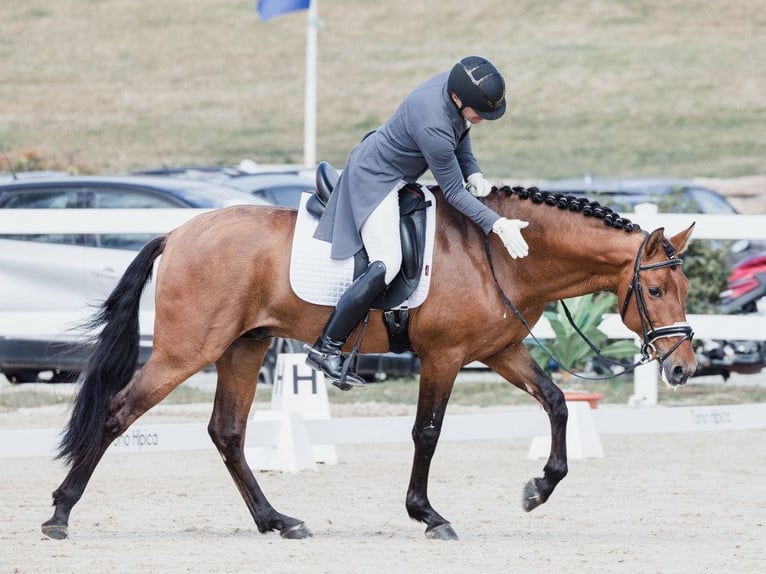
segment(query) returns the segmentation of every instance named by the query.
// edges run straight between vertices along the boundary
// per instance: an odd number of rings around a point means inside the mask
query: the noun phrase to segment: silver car
[[[34,234],[0,235],[0,370],[11,382],[29,382],[39,380],[60,381],[69,380],[80,371],[84,359],[83,350],[75,344],[79,339],[77,325],[93,313],[96,305],[106,298],[135,255],[152,234],[79,234],[40,233]],[[0,209],[86,209],[219,208],[236,204],[269,205],[266,200],[216,183],[164,177],[43,175],[39,177],[6,178],[0,182]],[[142,299],[142,308],[150,317],[153,306],[152,286],[147,286],[148,291]],[[151,348],[151,335],[146,333],[141,358],[147,358]]]

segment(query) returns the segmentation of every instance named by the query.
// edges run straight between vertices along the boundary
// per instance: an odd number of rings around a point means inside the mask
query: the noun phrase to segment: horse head
[[[660,363],[662,377],[666,384],[673,386],[684,384],[696,369],[696,359],[691,343],[693,332],[686,319],[685,302],[690,283],[682,270],[682,260],[679,256],[686,250],[694,227],[693,223],[689,228],[670,238],[665,237],[664,229],[660,228],[645,236],[636,255],[633,267],[629,271],[631,277],[617,293],[622,303],[620,314],[625,325],[642,338],[642,351],[645,360],[657,359]]]

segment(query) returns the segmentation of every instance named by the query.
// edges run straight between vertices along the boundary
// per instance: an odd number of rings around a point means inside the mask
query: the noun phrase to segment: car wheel
[[[39,372],[35,370],[18,370],[14,371],[5,371],[4,374],[9,381],[14,384],[30,383],[37,382],[38,378]]]

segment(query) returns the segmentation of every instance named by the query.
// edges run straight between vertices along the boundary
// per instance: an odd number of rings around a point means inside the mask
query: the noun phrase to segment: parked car
[[[636,204],[643,203],[653,203],[658,205],[661,211],[684,212],[693,212],[711,214],[735,214],[736,210],[720,193],[690,180],[671,178],[629,178],[586,177],[559,180],[547,183],[543,189],[579,197],[585,196],[609,206],[616,211],[633,211]]]
[[[313,193],[315,189],[314,181],[298,175],[285,173],[265,173],[261,174],[238,175],[230,178],[222,183],[264,199],[275,205],[291,207],[297,209],[300,204],[302,193]]]
[[[19,325],[19,337],[6,328],[0,334],[0,369],[11,382],[29,382],[37,380],[42,373],[54,381],[71,379],[82,367],[84,353],[74,345],[79,338],[72,328],[72,318],[85,317],[94,311],[92,305],[104,299],[140,248],[152,234],[73,234],[45,233],[37,234],[0,235],[0,313],[23,312],[42,321],[41,326]],[[0,209],[137,208],[218,208],[236,204],[269,205],[266,201],[240,191],[213,183],[163,177],[123,177],[44,175],[38,177],[28,174],[25,178],[0,177]],[[142,301],[142,310],[153,310],[153,290],[150,285]],[[146,335],[142,350],[142,360],[148,357],[151,336]]]
[[[135,174],[163,175],[215,182],[246,192],[263,199],[275,205],[298,208],[302,193],[313,193],[314,189],[313,172],[299,166],[287,165],[281,167],[274,165],[251,167],[241,165],[234,167],[199,166],[186,166],[144,170]]]

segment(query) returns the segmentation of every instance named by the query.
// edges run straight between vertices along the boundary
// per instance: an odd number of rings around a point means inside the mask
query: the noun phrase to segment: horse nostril
[[[687,378],[685,369],[681,365],[677,365],[673,368],[672,377],[672,383],[675,385],[680,385],[685,383]]]

